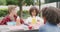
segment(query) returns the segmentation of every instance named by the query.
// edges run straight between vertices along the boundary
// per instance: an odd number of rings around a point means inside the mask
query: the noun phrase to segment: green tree
[[[0,9],[0,17],[3,17],[8,14],[8,10],[6,9]]]
[[[25,4],[28,5],[33,5],[34,3],[33,4],[34,0],[25,0]]]
[[[18,0],[5,0],[7,1],[7,5],[18,5]]]
[[[6,0],[0,0],[0,5],[6,5]]]

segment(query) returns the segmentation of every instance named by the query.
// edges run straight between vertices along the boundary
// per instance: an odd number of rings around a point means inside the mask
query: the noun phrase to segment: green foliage
[[[7,5],[20,5],[18,6],[25,5],[22,3],[25,3],[27,5],[33,5],[33,2],[35,1],[31,0],[5,0],[7,1]]]
[[[18,0],[5,0],[7,1],[7,5],[18,5]]]
[[[23,13],[22,17],[25,19],[30,16],[29,12],[26,10],[24,10]],[[20,16],[20,11],[18,11],[18,15]]]
[[[25,19],[30,16],[29,12],[24,10],[23,13],[23,15],[22,15],[24,19]]]
[[[0,17],[3,17],[8,14],[8,10],[6,8],[5,10],[3,9],[4,10],[0,9]]]
[[[0,0],[0,5],[6,5],[6,0]]]
[[[25,4],[28,5],[33,5],[34,0],[25,0]]]
[[[5,4],[10,5],[24,5],[24,3],[27,5],[33,5],[34,1],[35,0],[0,0],[0,5],[7,5]]]

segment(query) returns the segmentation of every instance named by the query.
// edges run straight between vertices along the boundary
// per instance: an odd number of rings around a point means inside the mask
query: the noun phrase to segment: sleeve
[[[0,25],[6,25],[6,22],[11,20],[10,19],[9,17],[4,17],[1,22]]]
[[[38,32],[45,32],[47,31],[43,28],[45,27],[40,27]]]

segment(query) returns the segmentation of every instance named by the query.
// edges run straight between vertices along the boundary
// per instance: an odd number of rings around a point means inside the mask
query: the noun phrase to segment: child
[[[9,14],[3,18],[0,24],[1,25],[9,25],[7,23],[11,22],[12,21],[16,21],[17,17],[17,8],[16,10],[17,6],[13,5],[9,5],[8,8],[8,10]],[[21,18],[19,22],[22,24],[24,22]]]
[[[44,20],[38,16],[37,16],[39,12],[38,13],[39,10],[35,7],[34,6],[30,8],[29,12],[31,16],[27,18],[25,23],[27,23],[29,25],[34,25],[38,24],[43,25],[44,24]]]
[[[60,11],[60,10],[54,7],[49,6],[51,7],[46,7],[42,9],[42,15],[45,20],[46,18],[46,24],[43,26],[39,28],[39,32],[60,32],[60,30],[59,26],[56,25],[59,24],[60,20],[59,21],[60,17],[60,12],[57,11]]]

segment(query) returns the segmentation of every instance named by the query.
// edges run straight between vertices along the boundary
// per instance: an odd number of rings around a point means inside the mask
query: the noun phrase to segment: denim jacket
[[[39,28],[39,32],[60,32],[60,27],[59,27],[56,25],[49,24],[48,21],[45,25]]]

